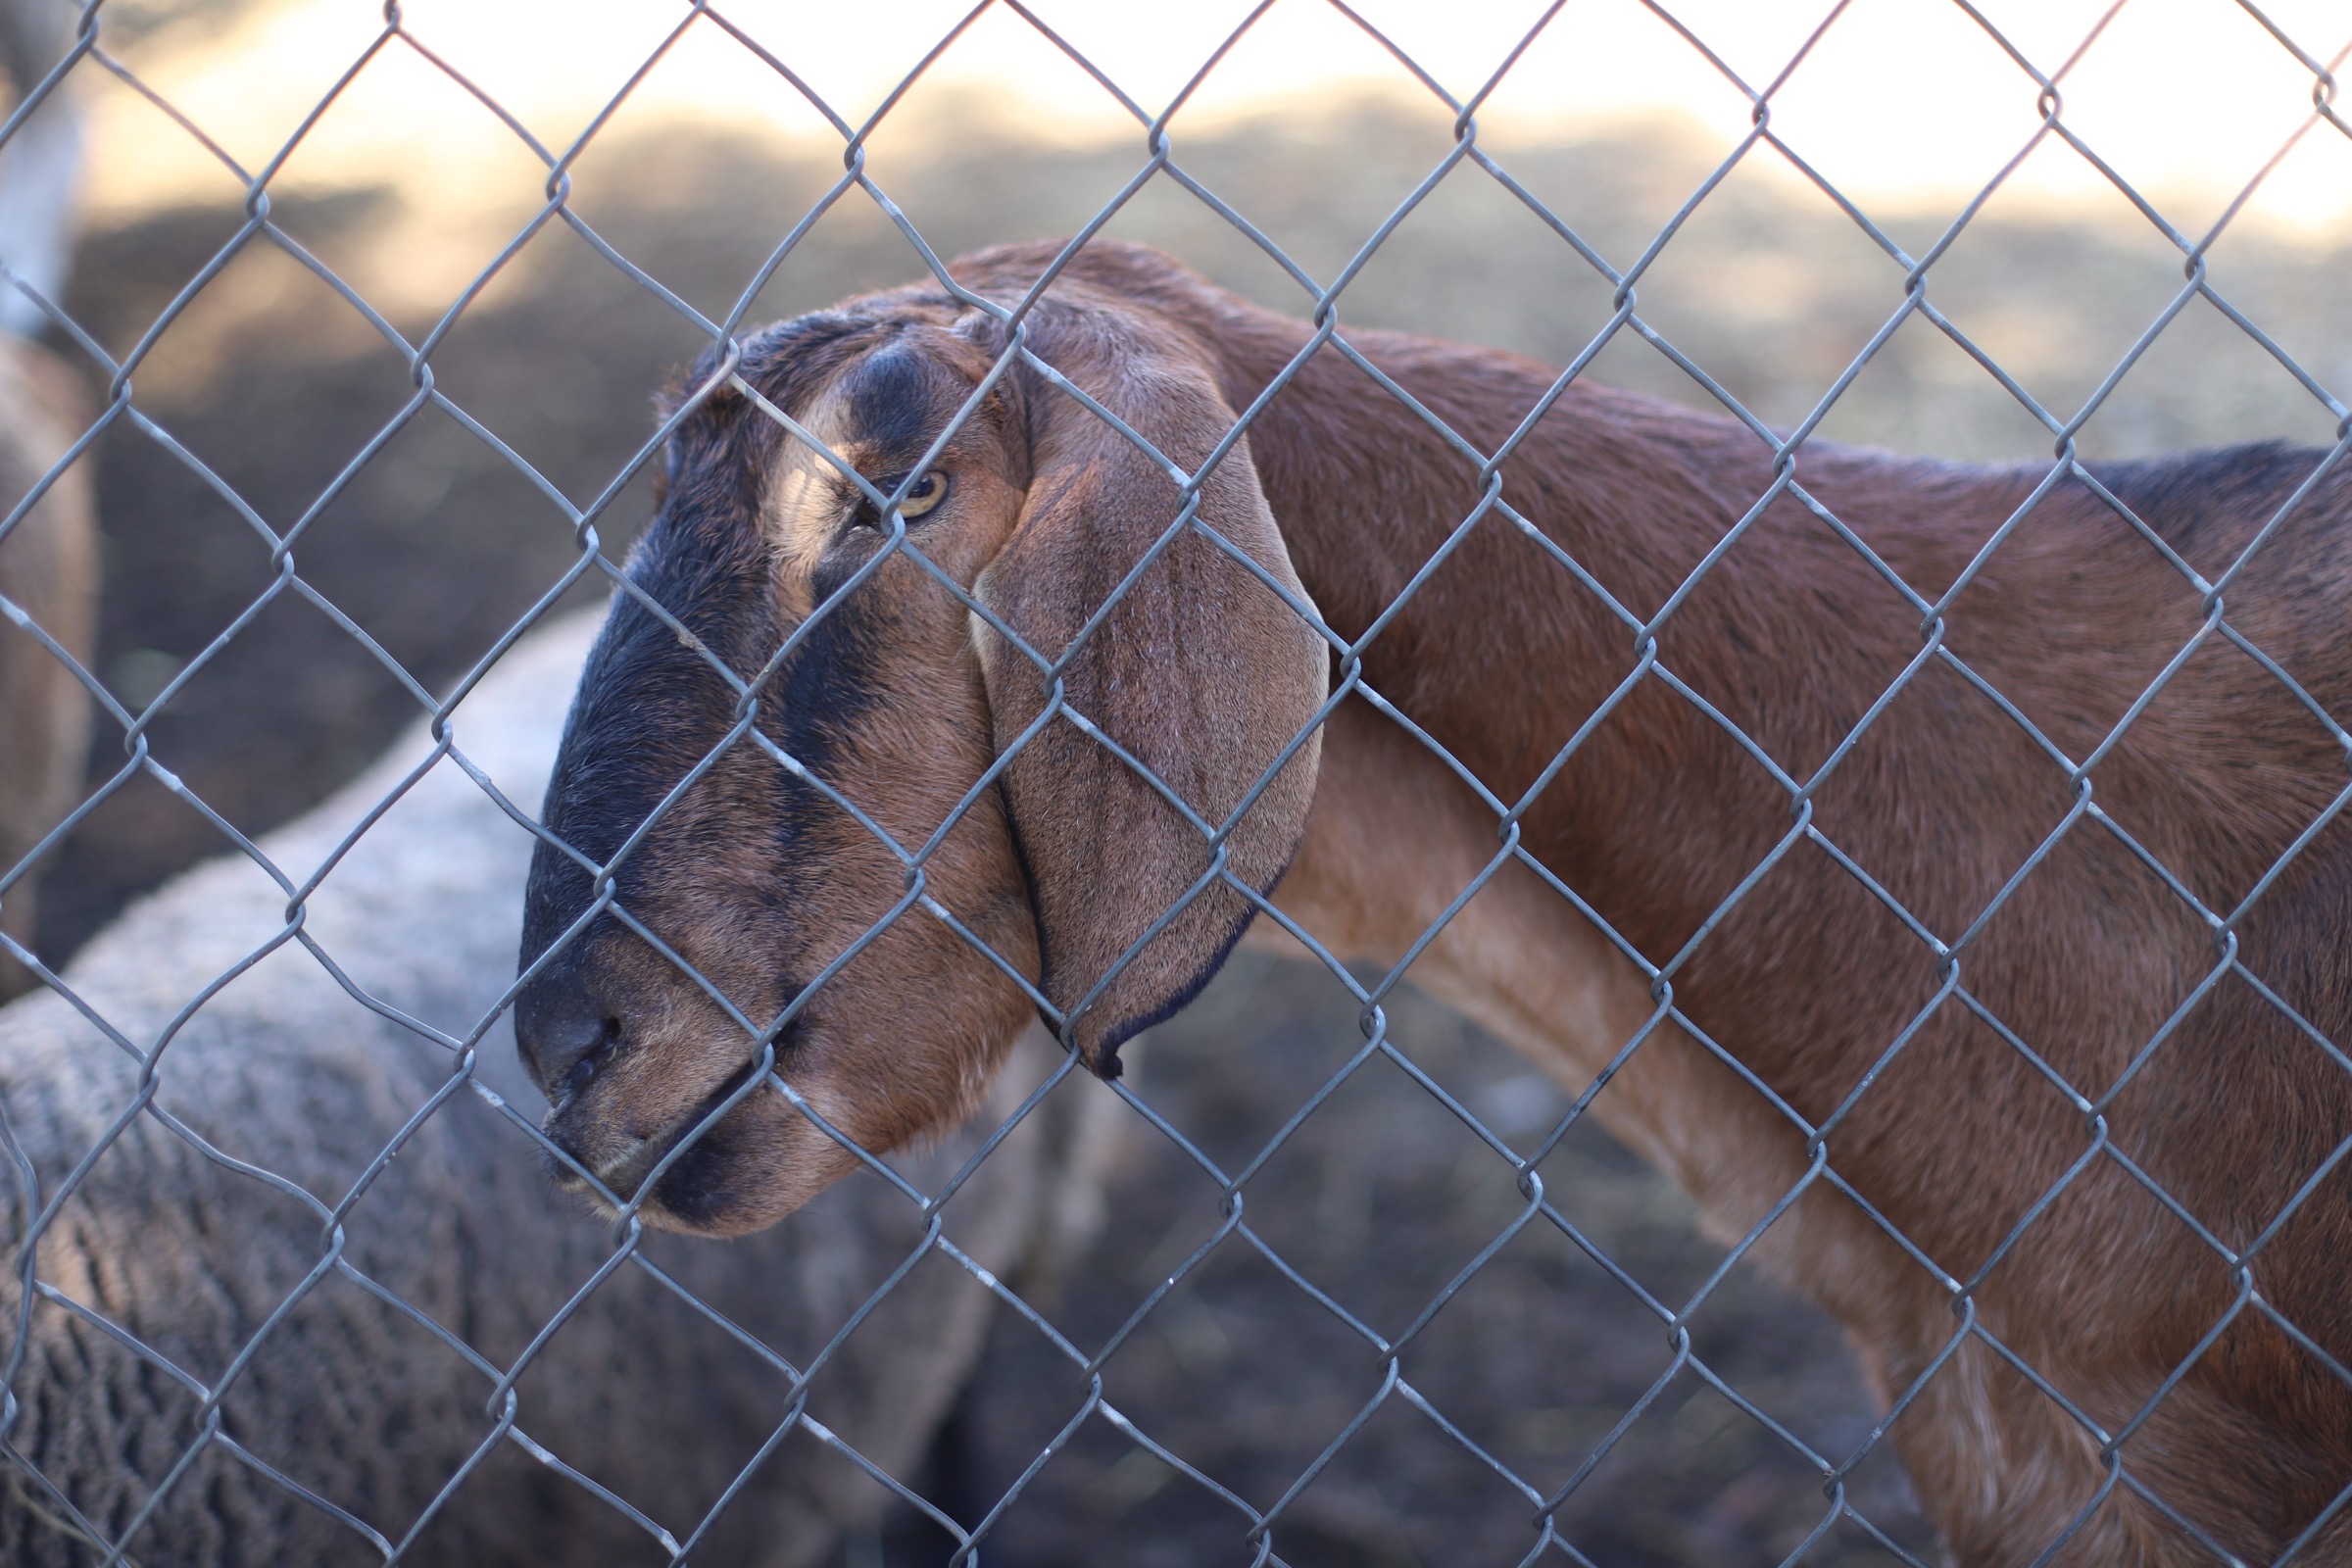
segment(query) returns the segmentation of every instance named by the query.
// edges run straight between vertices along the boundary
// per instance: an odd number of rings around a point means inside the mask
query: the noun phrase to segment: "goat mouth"
[[[636,1196],[649,1174],[699,1128],[704,1128],[703,1143],[717,1137],[720,1122],[703,1127],[710,1114],[753,1079],[760,1063],[755,1059],[744,1063],[661,1133],[633,1141],[626,1150],[610,1157],[600,1166],[589,1166],[555,1124],[573,1109],[574,1097],[551,1111],[542,1125],[556,1143],[582,1167],[593,1169],[596,1180],[624,1203]],[[543,1156],[557,1185],[569,1192],[593,1194],[595,1190],[573,1167],[551,1151]]]

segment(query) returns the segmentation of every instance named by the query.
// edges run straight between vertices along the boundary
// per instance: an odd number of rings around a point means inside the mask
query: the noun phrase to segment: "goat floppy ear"
[[[1010,760],[1001,778],[1038,914],[1044,995],[1071,1020],[1074,1041],[1090,1068],[1115,1077],[1119,1044],[1189,1003],[1222,963],[1255,907],[1222,879],[1183,903],[1212,863],[1210,840],[1123,758],[1058,713]],[[1214,829],[1222,826],[1312,718],[1328,690],[1327,645],[1299,613],[1207,537],[1188,525],[1125,592],[1066,665],[1062,700]],[[1024,380],[1033,468],[1024,508],[1006,544],[977,581],[977,598],[1046,660],[1057,660],[1179,515],[1181,485],[1124,435],[1067,393],[1032,376]],[[1071,307],[1049,299],[1030,318],[1037,353],[1188,471],[1196,471],[1235,422],[1203,347],[1182,327],[1119,303]],[[1262,893],[1271,890],[1298,847],[1314,787],[1320,732],[1309,736],[1223,840],[1230,875]],[[1244,441],[1200,483],[1197,517],[1306,604]],[[1051,683],[1032,659],[985,624],[977,637],[998,750],[1010,748],[1046,708]],[[1129,950],[1180,903],[1182,911],[1130,956]]]

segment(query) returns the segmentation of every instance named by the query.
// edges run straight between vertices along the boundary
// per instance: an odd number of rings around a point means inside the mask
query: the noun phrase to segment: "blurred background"
[[[272,581],[271,551],[224,490],[280,532],[306,519],[295,565],[381,653],[295,595],[277,597],[206,660],[150,724],[155,757],[241,833],[268,830],[349,779],[421,710],[385,661],[444,692],[578,559],[574,528],[542,484],[585,507],[612,486],[652,431],[651,397],[708,334],[547,209],[548,154],[571,151],[569,208],[614,254],[708,318],[757,323],[919,275],[922,259],[872,198],[848,190],[744,300],[781,242],[842,177],[843,136],[779,65],[855,126],[966,13],[923,0],[726,5],[721,22],[654,0],[416,0],[389,37],[379,9],[343,0],[147,1],[99,9],[101,49],[72,73],[86,140],[80,239],[66,310],[118,362],[136,350],[132,402],[171,441],[117,423],[93,451],[105,570],[96,669],[133,710],[183,674]],[[1864,225],[1917,258],[1984,199],[1929,273],[1929,298],[2059,420],[2071,420],[2180,295],[2184,239],[2263,344],[2207,299],[2192,298],[2124,371],[2078,435],[2095,457],[2264,438],[2332,442],[2336,418],[2278,356],[2341,399],[2352,387],[2352,138],[2314,115],[2314,63],[2341,62],[2352,29],[2335,0],[2245,7],[2223,0],[2017,0],[1977,8],[2001,38],[1950,1],[1567,0],[1478,107],[1479,145],[1603,258],[1624,269],[1703,190],[1640,283],[1642,318],[1768,424],[1801,423],[1902,302],[1908,270]],[[1326,283],[1453,148],[1455,112],[1547,13],[1525,0],[1339,5],[1276,0],[1168,121],[1176,163]],[[865,139],[866,171],[939,255],[1081,227],[1147,164],[1141,124],[1030,20],[1001,4],[973,18]],[[1395,1333],[1519,1211],[1510,1172],[1399,1070],[1375,1060],[1329,1102],[1247,1189],[1254,1222],[1336,1301]],[[1261,1509],[1281,1494],[1380,1386],[1366,1344],[1255,1254],[1228,1246],[1154,1313],[1105,1371],[1106,1394],[1147,1431]],[[1674,1358],[1664,1326],[1621,1282],[1552,1231],[1527,1230],[1439,1316],[1407,1373],[1463,1434],[1541,1486],[1560,1486]],[[1768,1430],[1688,1376],[1673,1382],[1561,1513],[1561,1530],[1596,1562],[1777,1562],[1824,1516],[1820,1484]],[[1463,162],[1405,217],[1341,296],[1342,322],[1415,329],[1568,362],[1609,319],[1612,285],[1510,190]],[[1135,1054],[1138,1092],[1219,1159],[1246,1159],[1361,1043],[1351,1003],[1316,970],[1250,958]],[[1291,1562],[1382,1565],[1515,1561],[1533,1543],[1528,1505],[1425,1416],[1393,1401],[1341,1450],[1283,1529]],[[1096,1420],[1041,1470],[997,1526],[998,1560],[1028,1565],[1246,1563],[1237,1513]],[[1825,437],[1966,459],[2047,460],[2053,437],[1987,370],[1916,317],[1879,350],[1827,414]],[[1736,1269],[1692,1317],[1693,1348],[1745,1396],[1827,1452],[1850,1453],[1875,1417],[1830,1324]],[[1039,1303],[1076,1345],[1099,1346],[1217,1223],[1216,1188],[1167,1141],[1145,1131],[1128,1153],[1103,1242]],[[37,947],[58,964],[128,899],[227,846],[218,826],[144,775],[90,812],[48,868]],[[920,1486],[975,1521],[1084,1404],[1086,1381],[1010,1311]],[[1544,1167],[1548,1192],[1652,1296],[1680,1306],[1720,1261],[1671,1190],[1583,1124]],[[1033,14],[1156,115],[1250,13],[1246,5],[1038,2]],[[1406,1053],[1506,1136],[1538,1143],[1566,1107],[1551,1086],[1446,1011],[1407,998],[1394,1028]],[[1305,314],[1310,297],[1235,226],[1162,173],[1109,221],[1266,304]],[[1630,331],[1599,352],[1592,376],[1709,407],[1714,395]],[[1858,1472],[1857,1505],[1911,1550],[1928,1549],[1901,1479],[1885,1455]],[[856,1565],[940,1560],[948,1539],[907,1514],[849,1550]],[[478,427],[426,406],[384,325],[430,349],[432,380]],[[616,559],[650,507],[640,476],[594,519]],[[377,313],[376,322],[248,218],[265,170],[270,221]],[[1752,99],[1795,62],[1770,99],[1774,133],[1708,185],[1752,127]],[[2058,80],[2064,124],[2097,159],[2047,133],[2032,68]],[[1846,1525],[1820,1560],[1892,1560]],[[85,369],[98,407],[109,373],[57,329],[44,341]],[[100,721],[91,780],[122,766],[121,727]]]

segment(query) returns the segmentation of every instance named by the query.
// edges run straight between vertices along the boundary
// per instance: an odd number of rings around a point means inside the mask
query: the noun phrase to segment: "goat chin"
[[[462,1087],[404,1143],[330,1235],[314,1206],[208,1157],[156,1114],[334,1205],[460,1066],[459,1056],[356,1003],[299,940],[282,941],[285,895],[248,860],[233,857],[198,868],[133,907],[91,943],[63,978],[126,1042],[151,1050],[181,1007],[252,953],[270,948],[167,1038],[151,1113],[135,1116],[42,1231],[29,1337],[6,1438],[56,1493],[13,1469],[0,1517],[0,1561],[30,1566],[93,1561],[70,1525],[75,1514],[112,1539],[196,1435],[199,1396],[60,1303],[60,1295],[130,1334],[200,1384],[218,1380],[273,1311],[330,1255],[505,1367],[614,1250],[613,1228],[551,1194],[534,1147],[510,1117]],[[223,1432],[267,1463],[396,1542],[493,1430],[492,1379],[337,1267],[263,1338],[222,1400]],[[789,1395],[645,1271],[623,1266],[555,1338],[518,1383],[514,1427],[575,1469],[611,1482],[680,1537],[772,1431]],[[509,986],[528,837],[446,759],[370,828],[311,898],[302,931],[374,998],[453,1034],[465,1035]],[[794,1359],[815,1350],[921,1238],[912,1207],[881,1182],[846,1182],[773,1233],[732,1246],[648,1238],[662,1269],[703,1301]],[[903,1279],[817,1379],[829,1426],[876,1463],[906,1474],[979,1351],[988,1298],[942,1268]],[[29,1217],[137,1099],[140,1065],[56,994],[0,1009],[0,1107],[36,1185],[1,1181],[0,1235],[21,1246]],[[478,1564],[617,1561],[643,1534],[618,1512],[502,1441],[420,1538],[422,1559]],[[377,1558],[349,1527],[218,1449],[198,1461],[129,1546],[136,1561],[325,1564]],[[985,1267],[1012,1274],[1043,1248],[1073,1244],[1092,1217],[1063,1195],[1088,1190],[1106,1146],[1062,1093],[992,1153],[947,1217],[959,1245]],[[528,798],[543,782],[590,628],[573,620],[521,642],[456,713],[457,744],[512,797]],[[770,1466],[724,1517],[712,1560],[812,1564],[881,1494],[827,1485],[824,1466]],[[365,777],[261,847],[299,883],[433,748],[418,729]],[[538,1109],[502,1028],[480,1040],[473,1074],[526,1118]],[[1033,1040],[986,1110],[1001,1116],[1054,1054]],[[975,1147],[964,1135],[907,1165],[911,1180],[936,1187]],[[18,1322],[20,1270],[15,1254],[0,1276],[0,1322]]]

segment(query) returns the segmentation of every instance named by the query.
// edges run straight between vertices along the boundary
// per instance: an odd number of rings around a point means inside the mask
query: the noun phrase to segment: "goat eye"
[[[903,515],[910,520],[929,513],[945,499],[949,489],[949,477],[944,470],[933,469],[928,471],[908,487],[900,504],[899,510]]]

